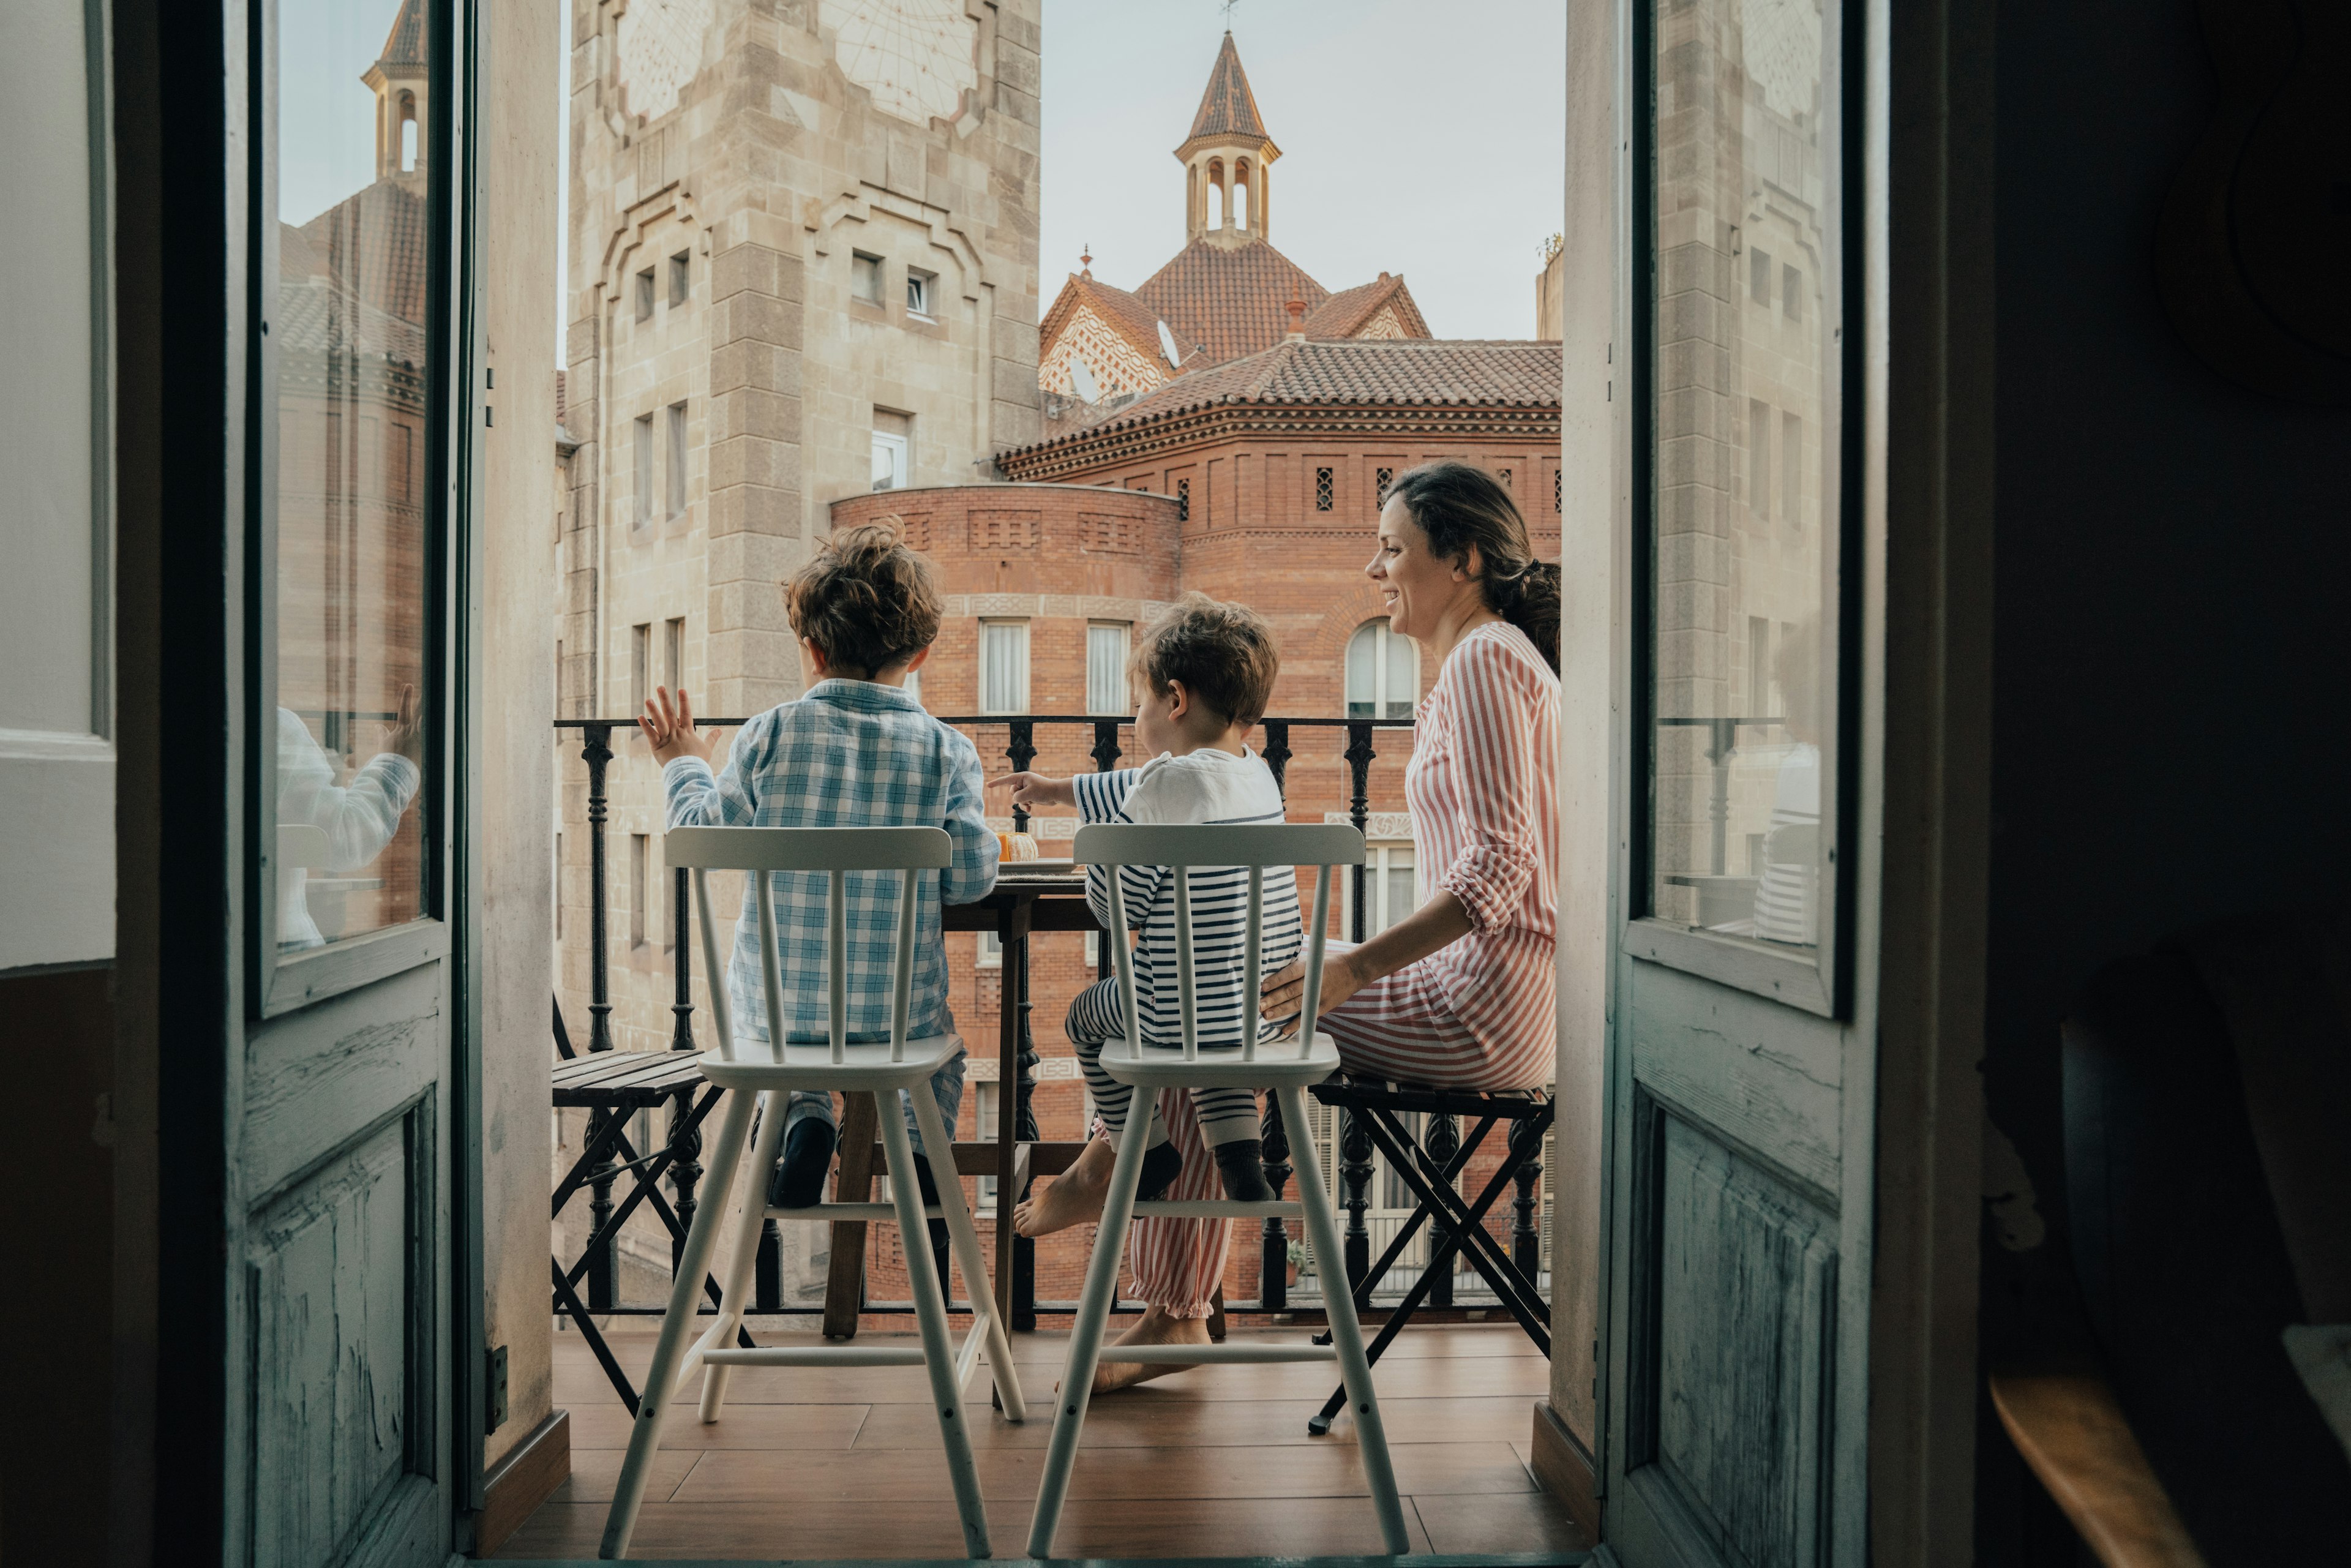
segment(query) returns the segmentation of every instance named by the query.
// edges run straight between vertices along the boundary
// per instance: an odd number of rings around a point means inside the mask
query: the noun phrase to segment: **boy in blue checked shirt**
[[[953,840],[953,862],[943,872],[919,872],[910,1030],[913,1038],[953,1033],[940,905],[978,901],[994,888],[1000,845],[983,817],[983,771],[970,740],[932,717],[904,687],[937,637],[943,607],[928,562],[904,546],[894,522],[842,529],[786,587],[788,614],[799,639],[807,694],[746,722],[734,740],[725,769],[713,777],[708,739],[695,730],[688,694],[658,688],[638,722],[664,768],[669,826],[940,826]],[[828,880],[822,873],[772,873],[787,1040],[794,1043],[829,1040],[826,943]],[[848,1039],[871,1041],[889,1039],[898,873],[848,875]],[[819,1203],[838,1137],[831,1095],[796,1091],[791,1096],[781,1157],[768,1185],[771,1204],[797,1208]],[[747,886],[727,979],[736,1029],[745,1040],[767,1041],[753,885]],[[965,1071],[960,1052],[930,1081],[948,1137],[954,1137]],[[905,1112],[925,1201],[936,1201],[935,1182],[909,1105]]]

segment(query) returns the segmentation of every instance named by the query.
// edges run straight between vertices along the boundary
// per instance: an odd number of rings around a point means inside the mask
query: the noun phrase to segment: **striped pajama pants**
[[[1078,994],[1068,1013],[1065,1025],[1098,1114],[1114,1145],[1126,1124],[1134,1089],[1111,1077],[1099,1063],[1106,1041],[1124,1039],[1124,1022],[1118,983],[1113,977],[1103,978]],[[1200,1088],[1188,1092],[1200,1134],[1208,1145],[1259,1137],[1260,1125],[1255,1092],[1246,1087]],[[1148,1144],[1168,1141],[1171,1134],[1165,1114],[1155,1109]]]
[[[1555,1050],[1552,1016],[1547,1009],[1528,1009],[1541,1026],[1517,1030],[1510,1040],[1483,1041],[1458,1019],[1437,982],[1434,967],[1426,959],[1377,980],[1319,1019],[1317,1030],[1334,1038],[1347,1071],[1396,1081],[1489,1092],[1541,1088],[1552,1075]],[[1137,1297],[1179,1318],[1207,1318],[1222,1277],[1231,1221],[1138,1218],[1133,1223],[1132,1256]],[[1166,1093],[1160,1107],[1185,1166],[1169,1197],[1215,1197],[1219,1187],[1196,1122],[1177,1094]],[[1303,1180],[1316,1176],[1311,1155],[1293,1142],[1293,1160]]]

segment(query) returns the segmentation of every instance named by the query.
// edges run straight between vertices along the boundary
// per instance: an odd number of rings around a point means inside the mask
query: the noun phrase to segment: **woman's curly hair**
[[[822,654],[830,669],[846,677],[869,679],[928,647],[938,635],[944,607],[930,562],[904,545],[903,521],[893,517],[839,529],[785,588],[787,612],[794,631]]]

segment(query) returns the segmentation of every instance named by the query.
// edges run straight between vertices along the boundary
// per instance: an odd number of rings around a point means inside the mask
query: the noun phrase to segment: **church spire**
[[[1281,153],[1266,131],[1230,31],[1226,32],[1190,131],[1175,154],[1186,167],[1187,236],[1224,247],[1236,248],[1267,238],[1269,167]]]

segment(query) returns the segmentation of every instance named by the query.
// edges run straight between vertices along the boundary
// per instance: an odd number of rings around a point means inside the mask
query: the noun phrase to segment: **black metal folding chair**
[[[683,1218],[660,1190],[660,1181],[682,1160],[690,1161],[699,1147],[699,1128],[722,1096],[714,1086],[695,1099],[695,1091],[705,1084],[698,1051],[576,1053],[557,1003],[553,1015],[554,1040],[559,1059],[552,1068],[552,1104],[559,1109],[584,1108],[591,1112],[589,1133],[580,1153],[552,1194],[551,1218],[585,1186],[627,1175],[632,1188],[590,1237],[577,1261],[567,1267],[559,1257],[551,1258],[554,1309],[574,1323],[632,1416],[638,1409],[639,1396],[578,1293],[580,1283],[641,1205],[650,1203],[671,1234],[674,1261],[688,1236],[693,1202],[690,1186],[681,1193]],[[641,1157],[626,1134],[634,1113],[674,1101],[675,1116],[666,1145]],[[705,1273],[705,1294],[715,1310],[723,1302],[717,1281]],[[737,1330],[738,1344],[755,1348],[747,1330]]]
[[[1338,1078],[1311,1088],[1315,1100],[1341,1110],[1369,1139],[1415,1196],[1416,1207],[1379,1258],[1351,1281],[1359,1316],[1370,1311],[1372,1288],[1404,1256],[1425,1224],[1434,1227],[1437,1238],[1426,1267],[1366,1349],[1374,1363],[1432,1296],[1449,1305],[1456,1256],[1465,1258],[1542,1354],[1550,1356],[1549,1312],[1538,1284],[1539,1257],[1531,1246],[1514,1258],[1483,1228],[1486,1216],[1514,1182],[1521,1183],[1521,1203],[1531,1199],[1531,1181],[1540,1175],[1542,1139],[1552,1124],[1555,1106],[1541,1092],[1487,1093]],[[1504,1157],[1473,1200],[1464,1200],[1456,1183],[1497,1123],[1509,1123]],[[1452,1127],[1454,1117],[1475,1122],[1457,1149],[1433,1150],[1402,1119],[1416,1113],[1432,1113],[1431,1126]],[[1343,1385],[1308,1424],[1311,1434],[1324,1436],[1348,1396]]]

